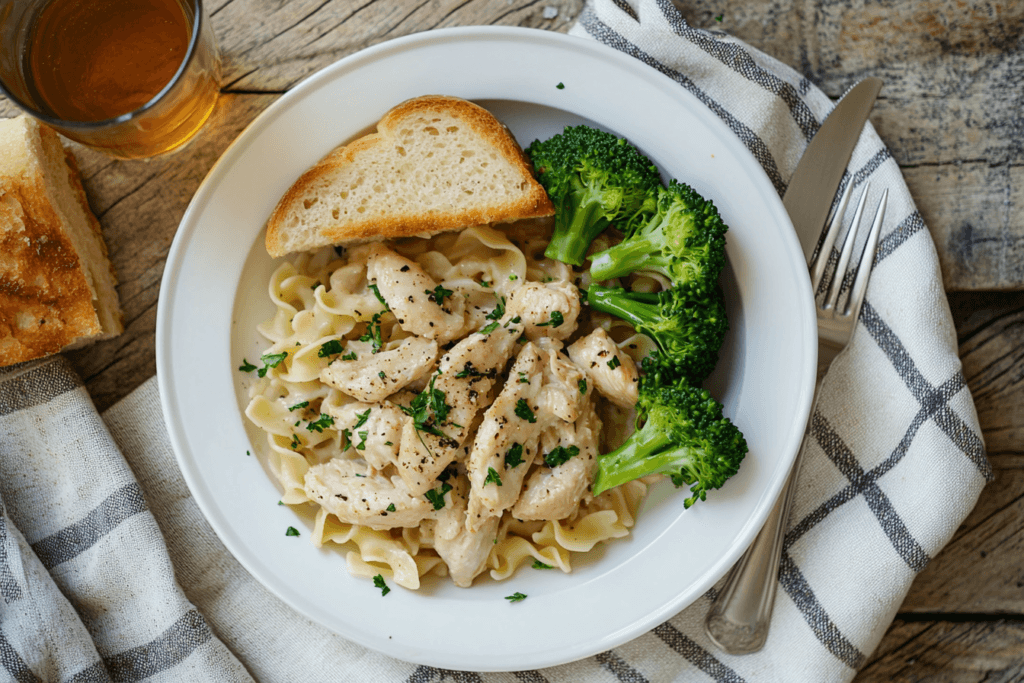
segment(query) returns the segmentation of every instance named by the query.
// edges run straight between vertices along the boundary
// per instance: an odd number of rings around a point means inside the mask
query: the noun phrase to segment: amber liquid
[[[67,121],[101,121],[134,111],[153,99],[172,79],[185,58],[190,38],[190,26],[177,0],[54,0],[42,10],[36,23],[27,54],[30,72],[39,96],[52,115]]]

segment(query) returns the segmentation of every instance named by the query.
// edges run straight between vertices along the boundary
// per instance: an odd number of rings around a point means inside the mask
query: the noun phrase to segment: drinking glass
[[[122,159],[149,157],[176,149],[195,136],[211,114],[219,93],[220,61],[210,21],[201,0],[0,0],[0,91],[17,106],[72,140]],[[163,59],[166,81],[154,69]]]

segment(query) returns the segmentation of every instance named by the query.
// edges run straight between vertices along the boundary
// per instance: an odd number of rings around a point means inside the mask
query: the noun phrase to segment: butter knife
[[[717,646],[731,654],[746,654],[759,651],[766,641],[777,587],[782,540],[795,488],[792,484],[800,464],[796,461],[783,490],[764,525],[752,544],[732,569],[708,613],[705,623],[706,633]],[[849,90],[830,113],[807,147],[793,175],[783,200],[808,262],[816,249],[831,206],[844,172],[882,84],[881,78],[866,78]]]

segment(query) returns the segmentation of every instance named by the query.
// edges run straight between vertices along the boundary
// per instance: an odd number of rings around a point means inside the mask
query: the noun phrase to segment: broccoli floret
[[[639,225],[620,243],[591,257],[591,276],[595,282],[624,276],[637,271],[659,273],[671,280],[673,284],[710,288],[716,284],[725,261],[725,235],[727,228],[713,203],[705,199],[687,185],[672,180],[667,188],[660,188],[657,194],[657,211],[649,221]]]
[[[599,468],[593,484],[594,495],[632,480],[654,473],[669,475],[676,486],[689,485],[690,497],[683,503],[688,509],[697,499],[705,500],[707,490],[719,488],[736,473],[748,449],[745,439],[737,427],[722,415],[722,406],[705,390],[682,383],[663,385],[645,381],[641,384],[637,409],[645,421],[620,448],[599,457]]]
[[[591,308],[614,315],[631,323],[636,330],[654,340],[660,350],[644,359],[643,370],[658,383],[665,384],[681,378],[694,385],[703,381],[715,367],[728,325],[723,297],[719,288],[695,288],[682,285],[657,293],[632,292],[621,288],[608,288],[592,284],[586,295]]]
[[[526,151],[537,172],[539,181],[548,193],[556,209],[554,231],[545,253],[547,257],[574,265],[582,265],[591,241],[612,223],[628,232],[632,226],[653,213],[656,196],[655,191],[660,185],[659,173],[653,163],[625,140],[612,134],[582,125],[566,128],[563,132],[543,141],[535,141]]]

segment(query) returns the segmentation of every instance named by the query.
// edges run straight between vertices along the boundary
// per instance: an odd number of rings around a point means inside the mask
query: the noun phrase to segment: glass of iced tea
[[[180,147],[199,131],[214,108],[219,91],[220,62],[209,19],[200,0],[0,0],[0,89],[16,105],[69,138],[122,159],[151,157]]]

